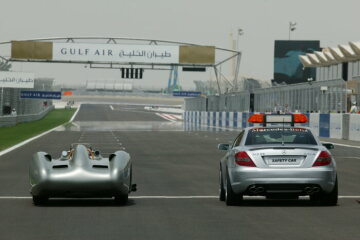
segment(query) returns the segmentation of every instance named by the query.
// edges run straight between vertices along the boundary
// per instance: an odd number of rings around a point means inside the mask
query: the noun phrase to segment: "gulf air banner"
[[[11,59],[20,59],[40,61],[67,62],[79,62],[87,63],[91,62],[100,63],[130,63],[135,64],[139,63],[152,64],[215,64],[215,47],[211,46],[176,46],[154,45],[142,45],[110,44],[70,43],[45,42],[27,41],[12,41]]]
[[[61,92],[59,91],[21,91],[20,96],[20,98],[25,98],[42,99],[61,99]]]
[[[108,44],[85,44],[63,43],[53,43],[53,60],[66,61],[83,61],[106,62],[126,62],[149,63],[166,63],[170,64],[179,62],[179,46],[165,46],[143,45],[130,45]]]

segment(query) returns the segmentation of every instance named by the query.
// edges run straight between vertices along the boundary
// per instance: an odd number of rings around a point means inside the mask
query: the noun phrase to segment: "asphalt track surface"
[[[332,151],[338,163],[339,185],[339,195],[350,198],[340,198],[338,207],[324,207],[311,205],[307,199],[296,201],[270,201],[262,199],[252,199],[245,201],[244,206],[227,207],[215,197],[218,192],[218,171],[219,159],[224,155],[215,148],[218,143],[232,141],[237,133],[232,131],[184,131],[177,125],[172,129],[167,127],[154,130],[146,127],[150,123],[166,123],[165,119],[144,110],[139,106],[119,106],[102,105],[83,105],[75,119],[76,128],[66,128],[52,132],[11,152],[0,157],[0,239],[87,239],[251,239],[332,239],[337,240],[360,239],[360,205],[353,196],[360,196],[360,148],[337,147]],[[138,185],[138,191],[131,194],[129,203],[125,206],[116,206],[111,199],[64,199],[52,199],[46,206],[38,207],[33,205],[29,195],[28,164],[33,153],[37,151],[46,151],[56,157],[73,142],[90,142],[105,155],[119,149],[124,149],[129,152],[134,162],[134,180]],[[133,127],[117,128],[115,122],[119,124],[133,122]],[[116,130],[103,131],[99,127],[107,124]],[[88,122],[93,122],[95,127],[89,128]],[[85,130],[81,127],[83,122],[87,122]]]

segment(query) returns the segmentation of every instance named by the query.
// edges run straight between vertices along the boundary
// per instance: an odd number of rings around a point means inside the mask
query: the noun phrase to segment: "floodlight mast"
[[[219,94],[221,94],[220,79],[220,75],[218,69],[221,65],[235,58],[236,60],[236,77],[238,74],[241,57],[241,51],[216,47],[215,46],[215,51],[220,51],[229,55],[221,59],[215,59],[215,63],[209,64],[187,63],[170,63],[172,64],[163,63],[119,62],[81,61],[48,60],[44,59],[20,59],[1,57],[7,61],[16,62],[31,62],[54,63],[88,64],[92,68],[115,69],[120,69],[125,66],[138,67],[151,70],[171,70],[173,66],[177,66],[197,68],[213,68],[216,76]],[[49,41],[55,43],[91,43],[120,44],[126,42],[126,44],[133,43],[147,45],[155,45],[159,46],[163,45],[186,46],[205,46],[205,45],[183,42],[163,40],[138,38],[122,37],[54,37],[50,38],[41,38],[22,40],[16,40],[18,41],[41,42]],[[11,45],[12,41],[6,41],[4,42],[0,42],[0,46]]]

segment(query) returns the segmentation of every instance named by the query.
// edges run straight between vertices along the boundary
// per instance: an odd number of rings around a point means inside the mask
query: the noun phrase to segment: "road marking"
[[[72,117],[69,122],[73,122],[73,121],[77,115],[81,107],[81,102],[80,104],[76,111]]]
[[[218,196],[133,196],[129,198],[140,199],[209,199],[218,198]]]
[[[164,119],[172,122],[176,122],[178,120],[182,120],[181,116],[179,115],[174,114],[158,113],[154,113],[158,116]]]
[[[205,196],[177,196],[163,196],[159,195],[161,196],[130,196],[131,199],[216,199],[219,197],[217,196],[211,196],[213,195]],[[15,199],[32,199],[32,197],[30,196],[0,196],[0,200]],[[360,195],[358,196],[338,196],[339,199],[360,199]],[[244,196],[244,199],[250,200],[253,199],[263,199],[266,197],[260,196]],[[308,199],[308,197],[306,196],[301,196],[300,199]],[[102,198],[84,198],[87,199],[104,199]],[[69,198],[72,199],[78,199],[76,198]],[[83,198],[82,198],[80,199],[85,199]]]
[[[112,111],[114,110],[114,107],[111,105],[109,106]]]

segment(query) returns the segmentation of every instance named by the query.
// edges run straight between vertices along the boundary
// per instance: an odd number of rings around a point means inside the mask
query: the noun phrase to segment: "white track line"
[[[111,105],[109,106],[111,110],[114,110],[114,107]]]
[[[182,115],[179,115],[173,114],[173,117],[178,118],[176,119],[182,120]]]
[[[15,145],[0,152],[0,156],[4,155],[26,144],[43,136],[57,129],[60,125],[56,127],[40,134],[31,138],[28,139]],[[81,106],[81,104],[79,107],[72,117],[69,122],[72,122],[76,116]]]
[[[216,199],[219,197],[217,196],[130,196],[131,199]],[[0,200],[15,199],[30,199],[33,197],[29,196],[0,196]],[[360,195],[358,196],[340,196],[337,198],[342,199],[360,199]],[[248,200],[255,199],[264,199],[264,197],[262,196],[245,196],[244,198]],[[101,198],[84,198],[87,199],[103,199]],[[308,199],[308,197],[299,197],[302,199]]]
[[[169,118],[165,115],[164,114],[156,113],[156,115],[166,120],[173,122],[177,121],[175,120],[174,120],[170,118]]]
[[[69,121],[69,122],[73,122],[74,119],[78,113],[81,107],[81,104],[80,104],[76,111],[73,115],[72,117]]]
[[[177,120],[176,116],[175,118],[174,115],[170,114],[162,114],[165,116],[170,119],[175,120]]]
[[[140,199],[209,199],[218,198],[218,196],[132,196],[129,198]]]

